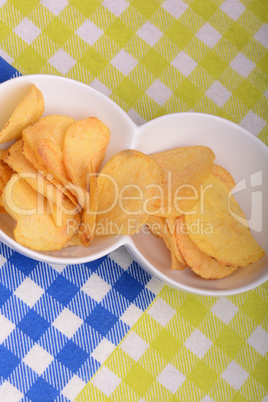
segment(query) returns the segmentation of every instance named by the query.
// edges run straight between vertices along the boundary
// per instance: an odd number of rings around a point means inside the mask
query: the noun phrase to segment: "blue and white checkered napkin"
[[[124,248],[118,250],[103,258],[87,264],[62,266],[50,265],[27,258],[0,243],[0,402],[35,402],[68,401],[73,400],[130,329],[153,300],[163,285],[144,272],[130,256]],[[0,82],[19,74],[0,57]]]
[[[0,295],[0,401],[36,401],[72,400],[86,384],[154,299],[162,285],[148,275],[134,262],[125,249],[120,249],[103,258],[87,264],[62,266],[50,265],[27,258],[1,244]],[[5,399],[5,395],[14,395],[14,399]]]

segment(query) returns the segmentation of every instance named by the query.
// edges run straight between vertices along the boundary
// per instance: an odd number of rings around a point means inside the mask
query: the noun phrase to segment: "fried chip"
[[[215,164],[213,165],[212,174],[215,176],[226,185],[227,188],[230,192],[236,185],[236,184],[232,176],[229,171],[228,171],[220,165]]]
[[[70,180],[63,161],[63,147],[65,134],[69,126],[76,121],[72,118],[67,116],[55,115],[52,115],[41,118],[39,121],[23,130],[22,138],[24,143],[32,150],[35,157],[38,161],[38,165],[37,169],[40,170],[40,165],[45,172],[53,174],[55,178],[61,182],[64,185],[70,181]]]
[[[0,208],[0,213],[4,213],[6,212],[4,208],[3,209],[2,197],[2,193],[4,189],[5,186],[11,177],[14,172],[1,158],[0,160]],[[2,155],[3,158],[5,154],[5,151]]]
[[[87,247],[90,245],[94,237],[95,231],[97,211],[98,211],[98,198],[97,177],[93,171],[93,167],[90,163],[89,172],[91,173],[90,178],[89,201],[86,208],[82,212],[81,224],[78,231],[78,235],[82,244]]]
[[[3,207],[2,197],[2,193],[4,189],[5,185],[5,184],[1,177],[0,178],[0,213],[4,213],[6,212],[4,206]]]
[[[97,217],[97,235],[122,234],[130,234],[137,233],[148,218],[149,212],[154,201],[153,198],[158,188],[163,186],[164,174],[160,166],[153,159],[138,151],[132,150],[126,150],[120,152],[111,158],[102,170],[97,180],[98,192],[98,205],[99,211]]]
[[[242,210],[225,185],[214,175],[210,175],[204,186],[204,193],[200,200],[193,208],[192,213],[185,216],[185,222],[189,228],[189,237],[200,250],[224,265],[238,267],[244,267],[258,260],[264,255],[264,251],[253,238]]]
[[[164,191],[162,199],[158,206],[158,215],[169,217],[171,216],[176,217],[185,212],[189,211],[197,202],[199,198],[200,186],[211,173],[215,156],[210,148],[203,146],[190,146],[188,147],[181,147],[162,152],[151,154],[150,157],[156,160],[159,165],[161,166],[165,173]]]
[[[62,152],[64,136],[67,129],[75,120],[70,117],[62,116],[48,116],[42,118],[34,125],[23,131],[22,139],[23,143],[23,153],[30,163],[44,176],[70,199],[73,203],[77,205],[79,196],[82,193],[81,199],[84,197],[83,192],[80,192],[70,181],[64,165]],[[39,153],[39,145],[46,161],[53,169],[53,162],[55,165],[55,172],[51,171],[42,159]],[[54,136],[54,143],[49,142],[49,145],[46,140]],[[49,152],[49,148],[53,148],[51,152]],[[45,141],[45,144],[41,141]]]
[[[62,207],[62,205],[64,194],[55,186],[49,181],[28,161],[23,153],[23,147],[22,140],[18,140],[9,148],[6,154],[5,161],[11,168],[23,177],[32,188],[47,198],[55,203],[60,207]]]
[[[65,165],[72,182],[87,190],[89,184],[87,179],[88,169],[88,165],[91,164],[93,172],[97,173],[104,158],[106,150],[110,137],[110,132],[106,125],[98,119],[94,117],[90,117],[83,120],[78,121],[74,123],[68,128],[64,139],[63,156]]]
[[[195,273],[203,278],[208,279],[218,279],[226,277],[230,275],[238,269],[238,267],[228,266],[224,265],[217,261],[200,250],[190,238],[187,232],[187,227],[185,227],[185,218],[182,214],[177,220],[177,230],[176,237],[178,246],[182,255],[184,259],[188,265]]]
[[[59,205],[52,201],[53,200],[48,199],[49,209],[53,217],[54,222],[57,228],[61,228],[65,229],[68,233],[68,241],[76,232],[80,224],[81,219],[80,218],[79,212],[73,203],[65,196],[63,196],[62,205]]]
[[[57,209],[51,207],[56,226],[60,226],[58,220],[62,221],[61,211],[72,210],[77,206],[57,187],[43,176],[26,158],[23,153],[22,140],[18,140],[9,148],[6,154],[5,160],[7,164],[23,178],[33,189],[47,198],[49,203],[50,201],[56,205]],[[49,204],[52,206],[54,204]]]
[[[2,160],[3,161],[5,157],[6,150],[2,149],[0,149],[0,160]]]
[[[167,247],[170,251],[171,257],[171,270],[182,270],[186,268],[185,262],[179,250],[177,245],[174,227],[173,222],[168,222],[165,218],[151,215],[146,222],[146,224],[153,235],[159,238],[163,239]]]
[[[33,84],[31,87],[29,92],[19,104],[16,108],[0,133],[0,144],[19,138],[22,134],[22,130],[29,126],[39,119],[42,115],[44,110],[44,99],[42,94],[37,87]]]
[[[8,182],[14,172],[4,161],[0,160],[0,176],[4,183],[5,185]]]
[[[68,230],[68,221],[72,218],[72,226],[78,227],[80,220],[79,215],[75,209],[72,215],[62,212],[62,225],[58,227],[56,226],[48,204],[47,199],[37,192],[18,174],[13,174],[4,189],[2,196],[4,206],[8,213],[15,219],[16,223],[14,231],[15,240],[22,245],[31,249],[39,251],[49,251],[60,250],[72,237],[75,232]]]
[[[79,246],[83,245],[77,232],[76,232],[68,242],[66,243],[64,247]]]

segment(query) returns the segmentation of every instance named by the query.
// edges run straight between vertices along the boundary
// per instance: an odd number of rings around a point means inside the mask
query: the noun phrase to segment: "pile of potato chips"
[[[181,147],[149,156],[135,150],[124,150],[113,156],[99,172],[111,135],[106,125],[94,116],[77,121],[68,116],[54,115],[42,117],[45,102],[42,94],[33,84],[28,94],[17,107],[0,133],[0,144],[13,140],[13,144],[6,150],[0,152],[0,212],[10,214],[15,221],[14,236],[17,242],[28,248],[39,251],[52,251],[73,245],[89,246],[96,235],[129,235],[140,232],[146,224],[154,235],[163,239],[171,254],[171,269],[182,270],[188,266],[197,274],[208,279],[226,277],[239,268],[250,264],[262,257],[264,252],[254,239],[247,225],[243,212],[230,192],[235,185],[232,175],[222,167],[214,164],[215,155],[210,148],[202,146]]]

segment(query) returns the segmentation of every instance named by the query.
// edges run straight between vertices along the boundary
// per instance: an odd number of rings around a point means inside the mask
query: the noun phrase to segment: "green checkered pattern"
[[[268,63],[267,27],[268,5],[267,0],[144,0],[89,0],[60,0],[54,2],[50,0],[1,0],[0,15],[0,50],[22,74],[40,73],[64,75],[86,83],[104,84],[108,95],[126,111],[140,117],[141,121],[148,120],[167,113],[190,111],[204,112],[224,117],[240,124],[254,133],[267,143],[268,139],[267,111]]]
[[[243,126],[268,144],[268,27],[268,0],[77,0],[0,0],[0,54],[23,74],[41,73],[63,75],[88,84],[103,92],[117,103],[138,123],[169,113],[191,111],[205,112],[227,118]],[[268,400],[268,363],[267,354],[268,294],[267,283],[256,290],[232,297],[220,298],[194,296],[164,287],[155,301],[142,316],[77,398],[77,402],[100,401],[181,402],[190,401],[215,402],[229,401],[236,402]]]
[[[156,300],[142,316],[125,338],[110,356],[76,399],[76,402],[98,401],[113,402],[129,401],[178,402],[194,401],[213,402],[231,401],[236,402],[260,402],[268,395],[268,362],[267,355],[260,345],[266,343],[267,351],[267,339],[263,339],[264,327],[267,331],[268,310],[267,285],[263,285],[256,290],[237,296],[223,298],[199,297],[177,291],[167,287],[163,289]]]

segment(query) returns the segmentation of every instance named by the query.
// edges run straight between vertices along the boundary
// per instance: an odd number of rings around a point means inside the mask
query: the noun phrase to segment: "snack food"
[[[61,212],[61,224],[57,225],[49,209],[49,205],[47,199],[37,192],[18,174],[13,174],[4,189],[2,196],[3,205],[8,213],[15,219],[16,223],[14,231],[14,236],[17,241],[24,246],[34,250],[43,251],[59,250],[72,238],[73,234],[68,229],[68,224],[69,214]],[[79,212],[72,211],[72,218],[75,223],[76,230],[80,222]],[[39,210],[41,207],[42,211]]]
[[[77,121],[67,116],[47,116],[42,119],[40,115],[37,121],[31,123],[26,127],[18,129],[16,136],[17,141],[6,151],[0,151],[0,194],[3,190],[3,205],[0,198],[0,212],[7,212],[17,221],[14,233],[16,240],[27,247],[42,251],[50,251],[69,246],[89,246],[96,235],[129,235],[139,232],[145,223],[153,234],[163,240],[170,251],[171,259],[171,269],[182,270],[189,266],[195,273],[205,278],[214,279],[226,276],[238,269],[261,258],[264,252],[257,244],[246,226],[244,216],[229,192],[235,185],[234,179],[226,169],[214,163],[215,155],[210,148],[199,145],[177,148],[149,155],[133,150],[124,150],[113,156],[99,172],[110,137],[110,132],[104,123],[92,116]],[[33,210],[39,206],[38,201],[45,207],[45,212],[28,214],[18,213],[10,197],[21,212],[28,196]],[[230,215],[228,201],[236,217]],[[214,192],[203,190],[207,187],[214,187]],[[210,224],[213,229],[201,232]],[[199,233],[190,229],[197,228],[200,222]],[[235,252],[240,247],[242,251]]]
[[[85,119],[77,121],[68,128],[64,136],[63,153],[64,164],[67,170],[72,182],[87,190],[88,182],[87,173],[94,173],[98,172],[105,155],[106,148],[110,139],[110,132],[107,126],[97,118],[93,117],[90,117]]]
[[[42,118],[34,124],[24,129],[22,135],[23,143],[27,143],[29,147],[38,161],[37,169],[43,171],[46,176],[49,173],[53,174],[58,181],[64,185],[70,180],[63,161],[63,144],[66,131],[75,121],[73,118],[67,116],[51,115]]]
[[[197,203],[189,213],[185,215],[185,222],[187,226],[190,239],[200,250],[210,257],[222,264],[233,267],[244,267],[260,259],[264,254],[264,252],[254,239],[249,229],[243,212],[233,196],[228,190],[225,184],[220,181],[216,176],[210,175],[204,184],[205,193],[204,198]],[[190,228],[197,228],[201,221],[203,226],[204,230],[193,230]]]
[[[161,152],[149,155],[151,158],[155,159],[165,172],[164,195],[164,202],[159,206],[158,213],[159,216],[170,217],[175,217],[190,209],[196,203],[199,198],[199,192],[201,184],[204,182],[211,172],[213,168],[213,163],[215,156],[213,152],[210,148],[203,146],[191,146],[172,149],[168,151]]]
[[[40,90],[34,85],[32,85],[28,93],[15,109],[10,118],[5,125],[0,133],[0,144],[19,138],[20,138],[23,129],[27,127],[36,121],[42,116],[44,109],[44,99],[42,94]]]
[[[6,211],[3,205],[2,198],[2,193],[7,183],[11,177],[13,173],[13,171],[4,161],[0,159],[0,213],[5,213]],[[5,153],[4,154],[3,152],[1,156],[4,157]]]
[[[183,227],[185,217],[182,214],[177,220],[177,226],[176,235],[178,246],[186,262],[191,269],[198,275],[205,279],[218,279],[223,278],[230,275],[238,269],[238,267],[227,266],[220,263],[200,250],[191,240],[189,236]]]
[[[107,235],[132,234],[137,233],[146,222],[150,213],[154,208],[155,201],[154,198],[157,189],[163,185],[164,177],[164,173],[158,163],[154,160],[141,152],[133,150],[125,150],[117,154],[111,158],[101,171],[97,181],[98,191],[98,205],[97,228],[101,229],[99,233],[102,235]]]
[[[146,222],[146,224],[153,235],[164,240],[165,243],[170,252],[171,258],[171,270],[184,270],[187,266],[185,261],[181,254],[181,253],[177,244],[176,231],[174,226],[176,223],[176,219],[160,217],[155,215],[151,215]]]

